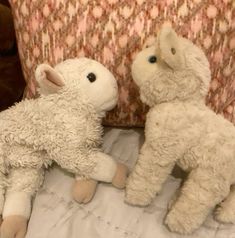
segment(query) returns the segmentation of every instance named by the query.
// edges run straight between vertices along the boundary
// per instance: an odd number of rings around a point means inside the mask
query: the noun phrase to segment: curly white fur
[[[235,127],[221,116],[217,115],[204,105],[204,101],[210,81],[210,73],[209,64],[203,52],[196,46],[186,39],[180,37],[168,26],[161,29],[155,45],[140,52],[133,63],[132,68],[132,73],[134,80],[139,87],[142,101],[150,106],[150,110],[147,116],[145,132],[146,140],[140,152],[138,161],[128,181],[126,193],[126,202],[136,205],[148,205],[160,190],[167,177],[171,172],[175,164],[179,165],[182,169],[189,172],[188,178],[184,183],[177,198],[172,204],[165,221],[170,230],[184,234],[191,233],[202,224],[210,211],[218,204],[224,200],[220,208],[216,210],[216,218],[223,222],[235,222],[235,193],[233,188],[230,192],[230,186],[235,183]],[[152,57],[152,64],[150,58],[155,55],[156,63]]]
[[[67,60],[57,65],[54,69],[48,65],[43,64],[39,66],[36,71],[36,79],[39,83],[41,96],[35,100],[25,100],[0,114],[0,215],[3,211],[3,217],[11,215],[20,215],[28,218],[30,214],[30,208],[31,198],[39,187],[43,181],[43,168],[49,166],[54,161],[62,167],[70,172],[98,180],[110,182],[115,175],[116,163],[109,156],[102,153],[99,148],[102,132],[101,120],[105,113],[116,105],[117,99],[117,84],[113,76],[104,66],[93,60],[85,58]],[[88,75],[92,72],[96,76],[96,80],[90,81]]]

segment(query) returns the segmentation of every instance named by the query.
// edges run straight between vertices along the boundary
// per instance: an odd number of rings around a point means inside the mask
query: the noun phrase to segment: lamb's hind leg
[[[1,238],[24,238],[27,228],[27,222],[30,216],[31,212],[31,202],[32,198],[40,186],[43,180],[43,169],[33,168],[12,168],[8,176],[8,187],[6,193],[6,197],[3,212],[3,221],[1,226],[0,235]]]
[[[226,223],[235,223],[235,185],[233,185],[232,187],[231,185],[231,189],[229,194],[226,198],[222,203],[221,202],[219,206],[215,211],[215,219],[219,221],[219,222]]]

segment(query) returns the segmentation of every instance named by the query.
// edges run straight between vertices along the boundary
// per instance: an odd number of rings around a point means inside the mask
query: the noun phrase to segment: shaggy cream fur
[[[117,175],[123,179],[126,175],[120,175],[120,170],[116,171],[118,167],[115,161],[109,156],[100,151],[99,146],[101,143],[102,130],[101,121],[106,112],[116,105],[118,93],[117,84],[113,76],[104,66],[93,60],[85,58],[66,60],[53,68],[48,65],[43,64],[38,67],[35,75],[40,87],[40,92],[41,96],[35,100],[25,100],[0,114],[0,214],[3,214],[3,229],[1,232],[1,238],[12,238],[16,236],[19,231],[15,231],[14,235],[9,236],[6,230],[14,224],[13,220],[8,218],[12,216],[21,216],[26,220],[29,218],[31,209],[31,198],[43,182],[44,174],[44,168],[49,166],[54,161],[69,172],[81,175],[85,178],[89,178],[107,182],[111,182],[114,178],[113,185],[117,182],[115,178]],[[9,226],[7,220],[11,222]]]
[[[188,176],[175,200],[171,204],[165,222],[171,231],[186,234],[191,233],[201,225],[209,213],[218,204],[222,204],[216,211],[216,219],[222,222],[235,222],[235,193],[233,187],[230,191],[230,187],[235,181],[235,127],[221,116],[217,115],[204,105],[204,100],[209,87],[210,77],[209,63],[203,52],[196,46],[186,39],[180,37],[169,27],[163,26],[158,35],[156,44],[140,52],[133,63],[132,68],[132,73],[134,80],[139,87],[142,101],[150,106],[150,110],[147,116],[145,132],[146,140],[140,152],[138,161],[128,181],[126,192],[126,201],[131,204],[138,205],[148,205],[161,189],[167,177],[171,172],[175,164],[179,165],[182,169],[189,172]]]

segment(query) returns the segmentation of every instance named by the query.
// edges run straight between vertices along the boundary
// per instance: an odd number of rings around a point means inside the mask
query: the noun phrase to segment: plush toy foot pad
[[[75,201],[76,201],[79,203],[83,203],[85,204],[91,201],[95,193],[97,185],[97,181],[93,180],[77,180],[74,184],[72,190],[72,195]]]
[[[25,217],[21,216],[8,216],[3,220],[0,231],[0,237],[3,238],[24,238],[26,234],[27,228],[27,221],[28,221]]]
[[[127,166],[123,164],[119,163],[117,165],[117,170],[115,175],[112,181],[113,186],[117,188],[121,189],[125,188],[126,184],[127,176],[129,171],[128,170]]]

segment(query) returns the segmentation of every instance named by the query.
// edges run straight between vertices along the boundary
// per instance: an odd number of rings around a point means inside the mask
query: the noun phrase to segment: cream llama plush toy
[[[79,175],[79,179],[75,182],[73,194],[77,201],[86,203],[91,199],[95,191],[97,181],[112,182],[114,186],[121,188],[125,186],[126,170],[125,166],[118,164],[109,156],[101,152],[99,148],[102,132],[101,120],[105,113],[116,105],[118,94],[117,84],[112,74],[102,65],[96,61],[85,58],[66,60],[53,68],[45,64],[39,65],[36,71],[36,79],[40,87],[40,97],[35,100],[25,100],[9,109],[0,113],[0,212],[3,216],[0,238],[24,238],[31,209],[31,199],[44,180],[44,168],[48,166],[54,161],[69,172]]]
[[[163,26],[158,35],[156,43],[152,46],[141,51],[137,56],[132,66],[132,72],[133,78],[140,90],[141,100],[151,108],[147,116],[145,132],[145,143],[141,149],[138,161],[127,183],[126,201],[131,204],[144,206],[150,204],[152,200],[161,189],[168,176],[176,164],[189,173],[187,179],[174,200],[171,204],[165,222],[170,230],[183,234],[191,233],[202,224],[211,210],[218,204],[215,214],[217,220],[223,222],[235,222],[235,168],[235,129],[232,124],[206,107],[204,101],[207,93],[211,75],[208,61],[201,49],[188,40],[176,35],[174,30],[167,26]]]

